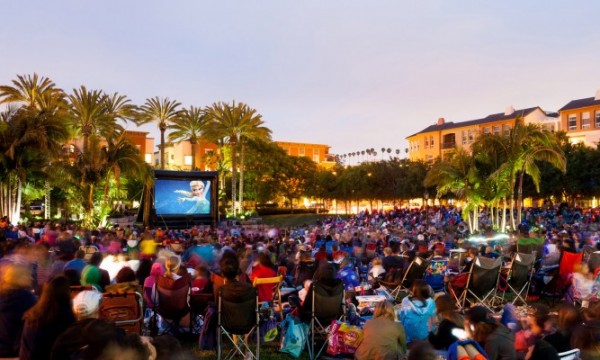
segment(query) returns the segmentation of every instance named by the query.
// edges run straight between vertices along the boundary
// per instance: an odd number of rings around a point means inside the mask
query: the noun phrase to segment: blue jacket
[[[408,297],[406,297],[402,300],[399,317],[405,329],[407,343],[414,341],[425,340],[428,338],[429,330],[429,319],[435,315],[436,309],[434,300],[430,298],[423,302],[419,300],[412,300]]]

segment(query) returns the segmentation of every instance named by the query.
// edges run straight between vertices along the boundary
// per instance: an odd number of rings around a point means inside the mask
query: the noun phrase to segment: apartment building
[[[154,163],[154,138],[148,138],[148,132],[138,131],[125,130],[124,133],[125,138],[135,145],[139,151],[141,156],[145,162],[151,165]],[[66,146],[66,150],[71,154],[77,154],[83,147],[83,138],[79,137],[76,137],[67,142]]]
[[[276,141],[275,143],[291,156],[304,156],[310,158],[321,167],[332,168],[335,166],[335,160],[333,156],[329,154],[329,150],[330,146],[326,145],[318,144],[287,142]],[[166,169],[181,170],[192,170],[192,155],[191,145],[187,140],[182,142],[171,145],[165,148],[165,165]],[[208,141],[199,140],[197,146],[196,164],[198,169],[206,171],[212,171],[216,170],[216,165],[211,155],[216,153],[218,146]],[[155,153],[155,167],[160,166],[160,154],[157,150]]]
[[[594,97],[573,100],[568,103],[559,110],[561,124],[562,128],[573,143],[583,143],[588,146],[595,147],[600,139],[600,91],[599,89]]]
[[[522,118],[525,124],[533,123],[539,124],[550,131],[560,131],[560,122],[557,113],[547,113],[539,107],[534,107],[517,110],[510,106],[502,113],[491,114],[483,118],[460,122],[446,122],[444,118],[439,118],[436,124],[430,126],[417,133],[407,137],[409,153],[409,159],[413,161],[432,161],[437,158],[444,158],[450,156],[460,147],[470,152],[471,145],[480,134],[508,135],[517,118]]]

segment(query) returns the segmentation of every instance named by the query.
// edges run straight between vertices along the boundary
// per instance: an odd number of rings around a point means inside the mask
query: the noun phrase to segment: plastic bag
[[[280,352],[287,353],[297,358],[299,357],[307,342],[309,330],[307,324],[303,323],[295,316],[288,314],[283,322],[280,324],[282,336],[280,346]]]
[[[327,353],[331,355],[350,354],[354,354],[357,348],[363,340],[364,334],[361,328],[337,321],[333,320],[331,324],[329,332]]]
[[[260,325],[259,329],[260,333],[260,337],[261,343],[274,341],[278,334],[278,327],[277,320],[272,316],[267,320]]]

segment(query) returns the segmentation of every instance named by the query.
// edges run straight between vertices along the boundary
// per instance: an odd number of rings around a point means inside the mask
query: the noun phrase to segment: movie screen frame
[[[154,170],[154,184],[152,194],[152,215],[157,220],[161,218],[166,219],[173,219],[192,218],[195,220],[212,220],[211,223],[217,218],[218,204],[218,172],[182,171]]]

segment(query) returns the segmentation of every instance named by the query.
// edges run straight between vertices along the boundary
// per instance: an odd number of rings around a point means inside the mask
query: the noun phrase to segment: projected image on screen
[[[208,180],[185,180],[163,179],[155,179],[155,209],[157,215],[205,215],[210,214],[210,198],[211,194],[210,190],[211,182]]]

